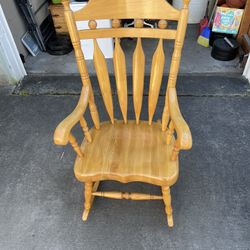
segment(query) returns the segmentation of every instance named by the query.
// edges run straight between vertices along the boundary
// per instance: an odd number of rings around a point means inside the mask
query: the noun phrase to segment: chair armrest
[[[74,126],[80,119],[84,113],[86,109],[88,104],[89,94],[89,87],[87,86],[83,86],[82,89],[80,97],[77,105],[71,114],[66,117],[57,127],[55,130],[54,135],[54,143],[58,145],[65,145],[68,143],[71,130]]]
[[[189,150],[192,146],[192,138],[190,130],[181,113],[179,107],[177,98],[176,89],[174,88],[169,88],[168,92],[169,96],[169,107],[171,120],[173,121],[175,130],[176,130],[177,136],[177,147],[180,149]]]

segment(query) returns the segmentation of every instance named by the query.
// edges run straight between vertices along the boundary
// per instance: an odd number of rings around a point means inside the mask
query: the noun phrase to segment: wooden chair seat
[[[137,126],[135,121],[130,121],[126,124],[122,121],[116,121],[114,125],[109,122],[101,123],[101,130],[91,129],[90,131],[93,141],[90,143],[84,139],[81,148],[84,155],[83,158],[77,157],[75,163],[74,171],[78,180],[83,182],[92,181],[108,180],[110,179],[119,181],[124,183],[136,181],[141,181],[161,186],[166,185],[170,186],[174,184],[178,177],[178,160],[171,162],[171,155],[173,148],[173,139],[169,145],[166,144],[167,133],[162,131],[160,123],[153,123],[150,127],[146,121],[142,121]]]

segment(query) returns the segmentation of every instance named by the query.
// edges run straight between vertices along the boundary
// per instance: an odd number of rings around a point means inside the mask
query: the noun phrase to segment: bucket
[[[202,18],[204,17],[206,10],[208,0],[191,0],[189,6],[189,16],[188,23],[192,24],[199,23]],[[183,0],[173,0],[173,7],[175,7],[177,9],[181,9],[183,6]]]

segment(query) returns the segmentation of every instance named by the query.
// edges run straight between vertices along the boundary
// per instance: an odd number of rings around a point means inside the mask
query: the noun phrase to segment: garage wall
[[[2,7],[9,26],[12,33],[13,37],[18,49],[19,53],[24,54],[22,55],[27,56],[28,54],[27,50],[26,49],[23,45],[21,41],[21,37],[24,35],[27,30],[25,23],[23,20],[22,15],[19,11],[19,10],[14,0],[1,0],[0,3]]]
[[[48,15],[49,14],[48,3],[50,1],[46,0],[29,0],[32,6],[33,10],[33,12],[37,14],[35,14],[36,20],[39,26],[41,25],[41,24]]]
[[[21,37],[25,34],[27,30],[25,22],[23,18],[23,14],[20,11],[14,0],[0,0],[0,3],[2,7],[9,26],[16,44],[18,49],[19,53],[24,55],[26,57],[28,54],[28,52],[21,42]],[[33,8],[33,12],[37,12],[35,16],[38,24],[39,26],[42,23],[49,13],[47,0],[30,0],[30,4],[31,3]]]

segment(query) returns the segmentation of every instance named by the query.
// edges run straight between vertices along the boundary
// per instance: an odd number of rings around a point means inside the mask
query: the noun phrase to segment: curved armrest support
[[[74,126],[80,119],[84,113],[86,109],[88,104],[89,94],[89,87],[87,86],[83,86],[82,89],[80,97],[78,103],[76,107],[71,114],[66,117],[57,127],[54,133],[54,143],[58,145],[65,145],[69,142],[70,132],[71,130]]]
[[[172,122],[173,120],[174,125],[177,135],[177,144],[176,146],[180,149],[187,150],[191,148],[192,146],[192,138],[190,130],[181,113],[179,107],[177,98],[176,89],[174,88],[169,88],[169,103],[170,115]]]

